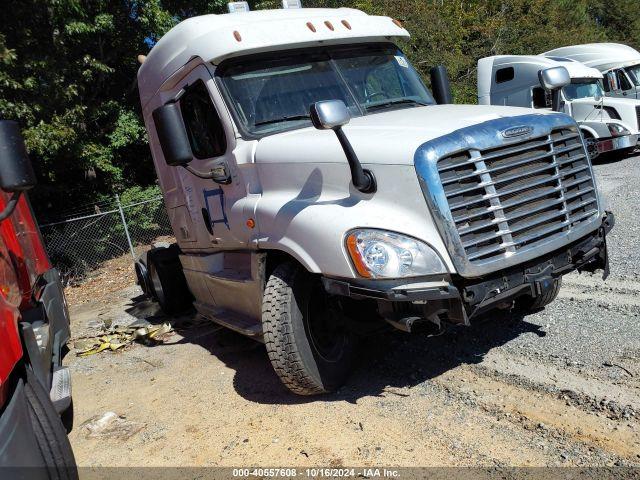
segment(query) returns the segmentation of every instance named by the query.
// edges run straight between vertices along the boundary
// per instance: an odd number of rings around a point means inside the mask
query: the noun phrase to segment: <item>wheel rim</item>
[[[343,355],[345,345],[348,335],[343,316],[335,300],[329,297],[326,293],[322,285],[318,284],[311,289],[311,293],[307,308],[308,336],[313,349],[327,362],[337,362]]]
[[[588,153],[591,160],[595,159],[599,154],[597,145],[597,141],[593,138],[591,138],[587,137],[585,140],[587,148],[587,153]]]
[[[152,264],[150,267],[149,274],[154,292],[158,302],[160,305],[164,305],[165,301],[165,297],[161,282],[159,276],[155,267]]]

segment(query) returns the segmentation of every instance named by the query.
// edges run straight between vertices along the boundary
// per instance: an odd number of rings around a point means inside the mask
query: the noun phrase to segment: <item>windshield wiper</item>
[[[407,104],[419,106],[426,106],[430,104],[428,104],[417,100],[407,98],[403,99],[390,100],[386,102],[364,107],[368,111],[387,108],[397,105]]]
[[[254,126],[259,126],[272,124],[289,121],[304,120],[310,120],[310,115],[292,115],[294,116],[289,116],[273,119],[263,121],[255,123]]]

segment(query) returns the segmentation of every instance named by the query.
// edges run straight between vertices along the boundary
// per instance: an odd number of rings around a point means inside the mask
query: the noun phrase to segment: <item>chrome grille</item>
[[[521,250],[563,236],[583,223],[591,221],[598,210],[597,196],[590,165],[579,134],[575,128],[556,128],[547,135],[541,135],[516,144],[479,150],[471,148],[458,153],[440,158],[437,163],[437,169],[455,227],[467,261],[474,264],[516,254]]]

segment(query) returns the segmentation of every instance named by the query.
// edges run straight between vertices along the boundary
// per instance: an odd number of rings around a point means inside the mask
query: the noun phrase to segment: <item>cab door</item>
[[[233,228],[238,216],[233,214],[234,205],[246,197],[246,188],[238,171],[234,153],[236,142],[229,114],[209,70],[202,63],[188,73],[169,90],[162,93],[164,102],[177,99],[189,140],[193,157],[187,168],[176,167],[174,173],[176,184],[175,194],[180,197],[179,207],[173,216],[174,230],[183,249],[198,249],[241,248],[246,242],[243,229]],[[216,179],[203,177],[211,176],[216,171]]]
[[[632,83],[624,69],[615,69],[608,76],[611,89],[611,96],[623,98],[636,98],[636,93]]]

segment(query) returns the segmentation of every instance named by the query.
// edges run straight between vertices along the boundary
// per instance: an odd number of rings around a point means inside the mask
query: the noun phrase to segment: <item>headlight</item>
[[[368,229],[359,229],[351,232],[346,238],[347,248],[356,270],[364,278],[400,278],[434,274],[447,273],[446,268],[439,256],[429,245],[400,234],[380,230]]]
[[[619,124],[608,123],[607,125],[611,135],[615,137],[629,135],[630,131],[621,125]]]

